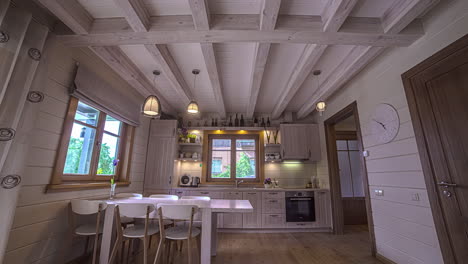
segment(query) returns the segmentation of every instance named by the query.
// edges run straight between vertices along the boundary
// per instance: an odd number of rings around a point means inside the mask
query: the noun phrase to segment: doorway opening
[[[358,230],[366,230],[369,234],[371,249],[371,254],[375,257],[375,239],[373,229],[367,173],[363,152],[362,138],[356,101],[349,105],[328,119],[324,122],[326,138],[328,164],[330,179],[330,186],[332,205],[333,229],[335,234],[340,235],[346,232],[352,232]]]

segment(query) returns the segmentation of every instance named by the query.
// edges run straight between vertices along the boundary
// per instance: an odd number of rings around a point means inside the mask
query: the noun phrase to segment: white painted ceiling
[[[218,69],[226,112],[231,113],[241,113],[245,112],[249,103],[253,61],[256,43],[220,43],[214,45],[215,56]],[[302,44],[272,44],[265,69],[255,110],[258,113],[271,113],[278,102],[281,92],[285,87],[306,45]],[[216,103],[213,90],[199,43],[182,43],[166,45],[190,89],[202,112],[208,113],[217,111]],[[260,14],[263,0],[208,0],[210,14]],[[188,15],[192,14],[187,0],[142,0],[151,16]],[[280,10],[281,15],[320,16],[328,0],[283,0]],[[123,51],[152,83],[153,79],[152,71],[161,68],[142,45],[133,45],[131,46],[120,46]],[[318,80],[322,83],[341,62],[352,47],[336,45],[327,48],[315,68],[323,71]],[[360,0],[352,11],[350,16],[361,17],[381,18],[384,14],[397,0]],[[123,17],[122,11],[114,4],[114,0],[77,0],[94,18],[110,18]],[[310,74],[293,98],[287,106],[286,111],[296,111],[313,95],[317,88],[317,78]],[[182,104],[179,96],[165,76],[161,75],[156,80],[156,87],[170,104],[178,111],[183,112],[186,106]],[[200,68],[201,72],[194,88],[192,70]]]

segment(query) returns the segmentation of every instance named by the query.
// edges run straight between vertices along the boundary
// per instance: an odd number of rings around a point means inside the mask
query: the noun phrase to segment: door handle
[[[452,187],[457,187],[457,184],[453,183],[450,183],[443,181],[440,182],[436,184],[438,185],[445,188]]]

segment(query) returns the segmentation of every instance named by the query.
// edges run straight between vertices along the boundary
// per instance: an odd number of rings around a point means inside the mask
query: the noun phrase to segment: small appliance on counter
[[[201,182],[200,179],[200,177],[195,177],[185,174],[182,177],[181,175],[179,186],[182,187],[198,187]]]

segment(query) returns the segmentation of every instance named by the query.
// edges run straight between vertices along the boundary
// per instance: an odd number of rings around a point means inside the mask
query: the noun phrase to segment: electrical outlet
[[[412,201],[420,201],[420,198],[418,193],[414,193],[413,195],[412,193]]]
[[[384,196],[384,191],[380,189],[375,189],[374,192],[376,196]]]

